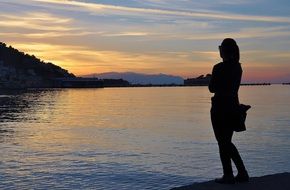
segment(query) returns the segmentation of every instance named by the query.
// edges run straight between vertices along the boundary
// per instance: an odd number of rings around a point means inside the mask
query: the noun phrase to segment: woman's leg
[[[231,140],[233,133],[233,132],[227,130],[222,132],[220,138],[219,136],[218,141],[220,156],[223,168],[224,175],[229,176],[233,176],[232,163],[231,165],[232,145]]]
[[[246,172],[246,168],[245,167],[242,159],[236,147],[232,142],[231,144],[231,158],[235,164],[237,169],[239,173],[244,173]]]
[[[233,176],[233,174],[231,162],[231,140],[233,133],[233,131],[232,130],[228,130],[225,128],[223,119],[222,114],[211,111],[211,119],[214,132],[216,139],[218,142],[220,157],[223,169],[224,176]]]

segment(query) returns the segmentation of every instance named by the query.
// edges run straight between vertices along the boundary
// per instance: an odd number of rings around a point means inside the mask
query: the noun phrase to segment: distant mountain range
[[[92,74],[81,76],[84,77],[104,79],[122,79],[127,81],[133,84],[148,85],[146,84],[159,85],[166,85],[173,84],[180,85],[184,83],[184,79],[182,77],[170,75],[162,74],[148,74],[129,72],[106,72],[108,73]]]

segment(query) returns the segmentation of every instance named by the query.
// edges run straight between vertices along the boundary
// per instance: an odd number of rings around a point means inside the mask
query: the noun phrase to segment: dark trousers
[[[232,142],[233,131],[232,126],[234,123],[234,121],[232,121],[231,113],[229,111],[228,113],[223,110],[219,110],[211,108],[211,119],[215,136],[218,143],[219,148],[220,158],[222,163],[224,175],[233,175],[232,164],[231,166],[231,161],[232,159],[239,173],[242,173],[246,171],[244,164],[238,151],[236,147]]]

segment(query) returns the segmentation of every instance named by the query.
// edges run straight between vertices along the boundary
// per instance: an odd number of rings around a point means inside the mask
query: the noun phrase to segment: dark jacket
[[[215,93],[215,95],[220,96],[234,96],[238,94],[238,92],[241,80],[242,74],[242,69],[240,63],[234,63],[222,62],[217,64],[213,67],[212,76],[212,77],[210,81],[209,88],[210,92]]]
[[[232,111],[232,109],[234,109],[239,105],[238,92],[241,80],[242,74],[242,69],[240,63],[223,62],[216,64],[213,68],[212,75],[209,86],[210,93],[211,92],[215,94],[213,98],[212,99],[212,108],[215,109],[227,111]]]

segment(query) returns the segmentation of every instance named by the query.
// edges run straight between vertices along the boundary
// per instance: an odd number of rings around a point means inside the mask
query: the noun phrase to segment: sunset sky
[[[184,77],[193,77],[211,72],[212,66],[219,61],[218,46],[224,38],[231,37],[237,40],[241,50],[241,60],[244,71],[243,82],[290,82],[290,0],[160,0],[23,0],[0,0],[0,41],[45,60],[49,61],[62,67],[77,75],[115,71],[120,72],[130,71],[154,74],[159,73],[178,75]]]

